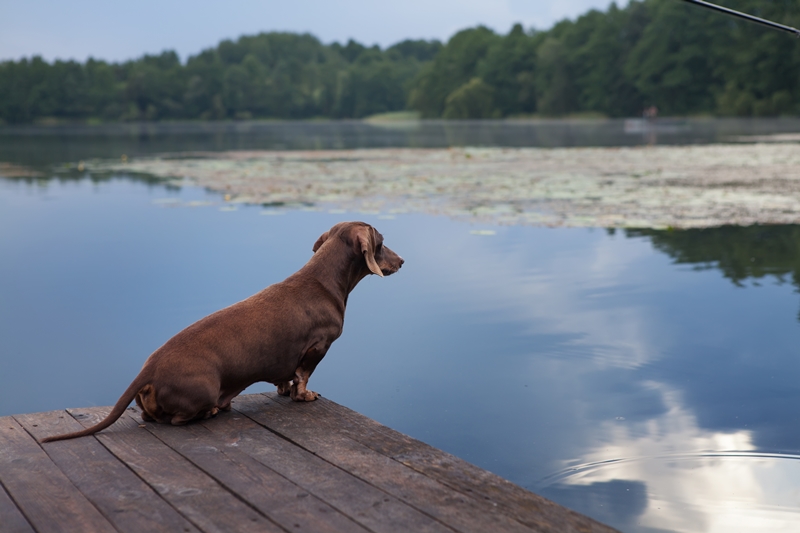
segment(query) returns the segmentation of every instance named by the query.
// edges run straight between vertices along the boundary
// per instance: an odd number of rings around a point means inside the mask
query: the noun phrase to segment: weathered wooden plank
[[[95,436],[112,454],[125,463],[141,478],[190,521],[200,529],[207,532],[277,532],[283,530],[232,494],[213,479],[136,423],[131,417],[123,416],[112,426]],[[85,427],[93,425],[107,415],[111,408],[69,409],[73,417]]]
[[[227,445],[206,428],[197,424],[179,427],[136,421],[142,423],[154,435],[241,498],[249,503],[279,525],[290,531],[317,533],[333,533],[340,532],[368,533],[368,531],[348,517],[296,484],[239,450],[237,441]]]
[[[194,532],[199,531],[94,438],[90,437],[48,443],[41,445],[52,461],[119,531],[142,532]],[[83,427],[65,411],[20,415],[14,417],[28,432],[38,439],[53,435],[79,430]]]
[[[35,440],[11,417],[2,417],[0,421],[0,482],[33,527],[40,533],[70,531],[114,532],[114,528],[101,514],[75,487],[50,459]]]
[[[329,503],[372,531],[379,533],[403,533],[411,531],[422,533],[452,533],[452,529],[354,476],[271,432],[235,410],[231,413],[222,413],[216,418],[203,423],[215,436],[291,480],[312,494]],[[234,408],[238,406],[239,399],[234,399]]]
[[[312,406],[314,421],[318,426],[338,431],[369,448],[394,459],[460,492],[478,497],[493,503],[519,521],[530,526],[538,531],[559,533],[575,531],[580,532],[588,531],[599,532],[614,531],[612,528],[537,495],[494,474],[456,457],[387,427],[361,414],[323,398]],[[272,401],[290,407],[291,400],[273,393],[264,393]]]
[[[317,455],[459,531],[467,532],[506,531],[531,532],[531,528],[507,516],[490,502],[460,493],[327,427],[317,425],[315,421],[313,403],[285,405],[272,402],[265,404],[243,396],[237,403],[237,410],[259,423],[309,450]]]
[[[33,533],[34,531],[32,527],[14,503],[4,488],[0,484],[0,531],[7,533]]]

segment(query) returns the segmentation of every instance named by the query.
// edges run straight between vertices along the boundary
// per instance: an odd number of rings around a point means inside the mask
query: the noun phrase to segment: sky
[[[504,34],[518,21],[526,28],[547,29],[563,18],[574,18],[591,9],[606,10],[611,0],[410,0],[387,2],[356,0],[303,0],[285,1],[231,0],[224,2],[205,0],[139,0],[135,2],[111,2],[107,0],[0,0],[0,60],[17,59],[39,55],[49,61],[56,59],[72,59],[83,61],[89,57],[111,61],[122,61],[174,49],[183,60],[225,39],[271,31],[309,32],[325,43],[344,42],[351,38],[363,44],[385,47],[408,38],[446,40],[458,30],[482,24]]]

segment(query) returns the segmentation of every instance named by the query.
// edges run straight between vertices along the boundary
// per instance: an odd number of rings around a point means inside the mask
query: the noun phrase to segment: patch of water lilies
[[[22,165],[0,161],[0,177],[9,178],[39,178],[43,176],[42,173]]]
[[[483,223],[552,226],[681,228],[733,224],[800,223],[800,151],[794,142],[612,148],[552,148],[369,149],[328,151],[249,151],[191,154],[191,158],[174,157],[87,163],[91,170],[148,174],[183,184],[190,183],[223,193],[226,207],[242,203],[339,213],[347,212],[388,216],[412,212],[449,216]]]

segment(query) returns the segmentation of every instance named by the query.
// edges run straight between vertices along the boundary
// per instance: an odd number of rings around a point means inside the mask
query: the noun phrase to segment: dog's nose
[[[401,267],[404,263],[404,259],[401,257],[399,257],[399,267]]]

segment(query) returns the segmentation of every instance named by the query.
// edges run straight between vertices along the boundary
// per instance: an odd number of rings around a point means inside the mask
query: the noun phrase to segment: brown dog
[[[140,372],[104,420],[85,430],[42,439],[46,442],[94,434],[115,422],[135,398],[145,420],[181,425],[196,419],[206,419],[231,408],[231,400],[251,384],[262,381],[276,384],[280,393],[298,401],[313,401],[320,395],[305,388],[308,379],[331,345],[341,334],[348,295],[360,280],[371,273],[382,277],[396,272],[405,261],[384,245],[382,235],[367,223],[345,222],[336,225],[318,239],[312,248],[315,253],[306,265],[290,277],[242,301],[199,320],[174,336],[148,358]]]

